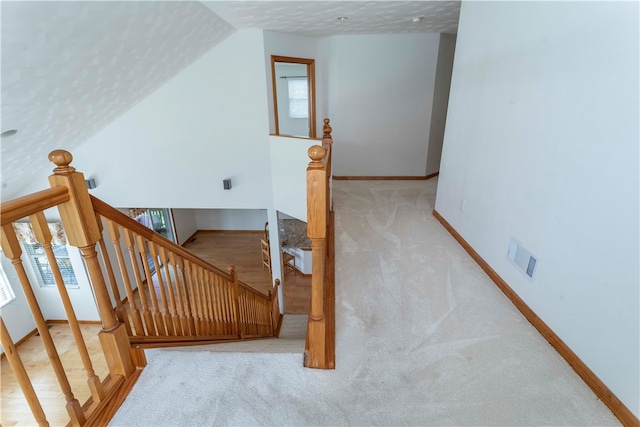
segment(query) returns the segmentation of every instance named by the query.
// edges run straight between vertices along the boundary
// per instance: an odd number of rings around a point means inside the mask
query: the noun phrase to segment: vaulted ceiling
[[[460,5],[459,1],[418,1],[153,1],[57,1],[53,2],[1,1],[1,132],[17,130],[15,135],[1,138],[1,199],[8,200],[16,195],[37,176],[49,173],[51,167],[45,159],[49,151],[56,148],[72,149],[88,139],[139,102],[238,29],[255,28],[319,37],[341,34],[376,34],[429,32],[456,33]]]

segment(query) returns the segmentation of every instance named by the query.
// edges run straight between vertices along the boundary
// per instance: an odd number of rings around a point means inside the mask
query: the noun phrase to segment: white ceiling
[[[13,197],[36,177],[50,174],[51,166],[46,159],[49,152],[57,147],[71,151],[120,116],[227,37],[236,29],[257,28],[317,37],[339,34],[363,34],[437,32],[456,33],[460,5],[459,1],[210,1],[65,1],[40,2],[2,0],[1,5],[1,132],[17,128],[18,134],[1,140],[1,197],[3,201]],[[337,21],[338,16],[348,16],[347,21]],[[414,17],[425,18],[417,23],[411,22]]]
[[[423,1],[203,1],[204,4],[237,29],[256,28],[302,35],[320,37],[341,34],[380,34],[434,32],[439,33],[456,33],[460,7],[460,1],[421,0]],[[416,24],[411,20],[418,17],[424,18]],[[347,17],[347,20],[339,21],[337,17]]]

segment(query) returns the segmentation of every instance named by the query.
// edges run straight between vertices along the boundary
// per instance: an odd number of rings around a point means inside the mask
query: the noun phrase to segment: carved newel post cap
[[[322,147],[318,145],[314,145],[308,149],[308,156],[315,162],[320,162],[324,157],[326,153],[326,150]]]
[[[235,266],[233,265],[229,265],[227,271],[228,269],[228,273],[233,276],[235,273]]]
[[[330,123],[330,119],[326,118],[324,119],[323,134],[324,134],[323,138],[331,138],[331,135],[332,129],[329,123]]]
[[[69,166],[73,159],[72,154],[65,150],[59,149],[51,152],[48,157],[51,162],[58,166],[54,169],[54,173],[59,173],[74,172],[76,168]]]

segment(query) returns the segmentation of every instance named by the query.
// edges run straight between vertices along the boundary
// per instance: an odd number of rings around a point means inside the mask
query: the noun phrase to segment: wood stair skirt
[[[552,329],[541,320],[536,314],[511,288],[497,273],[443,217],[434,209],[433,215],[461,245],[524,316],[566,361],[599,398],[625,426],[640,426],[639,420],[587,366],[555,333]]]

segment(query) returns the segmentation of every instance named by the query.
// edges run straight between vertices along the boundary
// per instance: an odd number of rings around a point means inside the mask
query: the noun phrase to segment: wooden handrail
[[[232,280],[231,275],[223,270],[194,255],[183,247],[177,244],[148,228],[96,197],[92,195],[91,199],[95,212],[108,219],[109,219],[143,237],[147,240],[157,244],[161,247],[170,248],[172,252],[195,264],[215,273],[228,280]],[[269,296],[252,288],[244,282],[239,281],[239,286],[257,294],[266,300],[269,300]]]
[[[56,186],[26,196],[2,203],[0,207],[1,216],[0,221],[1,225],[9,224],[18,220],[46,209],[54,207],[70,200],[68,189],[63,186]]]

